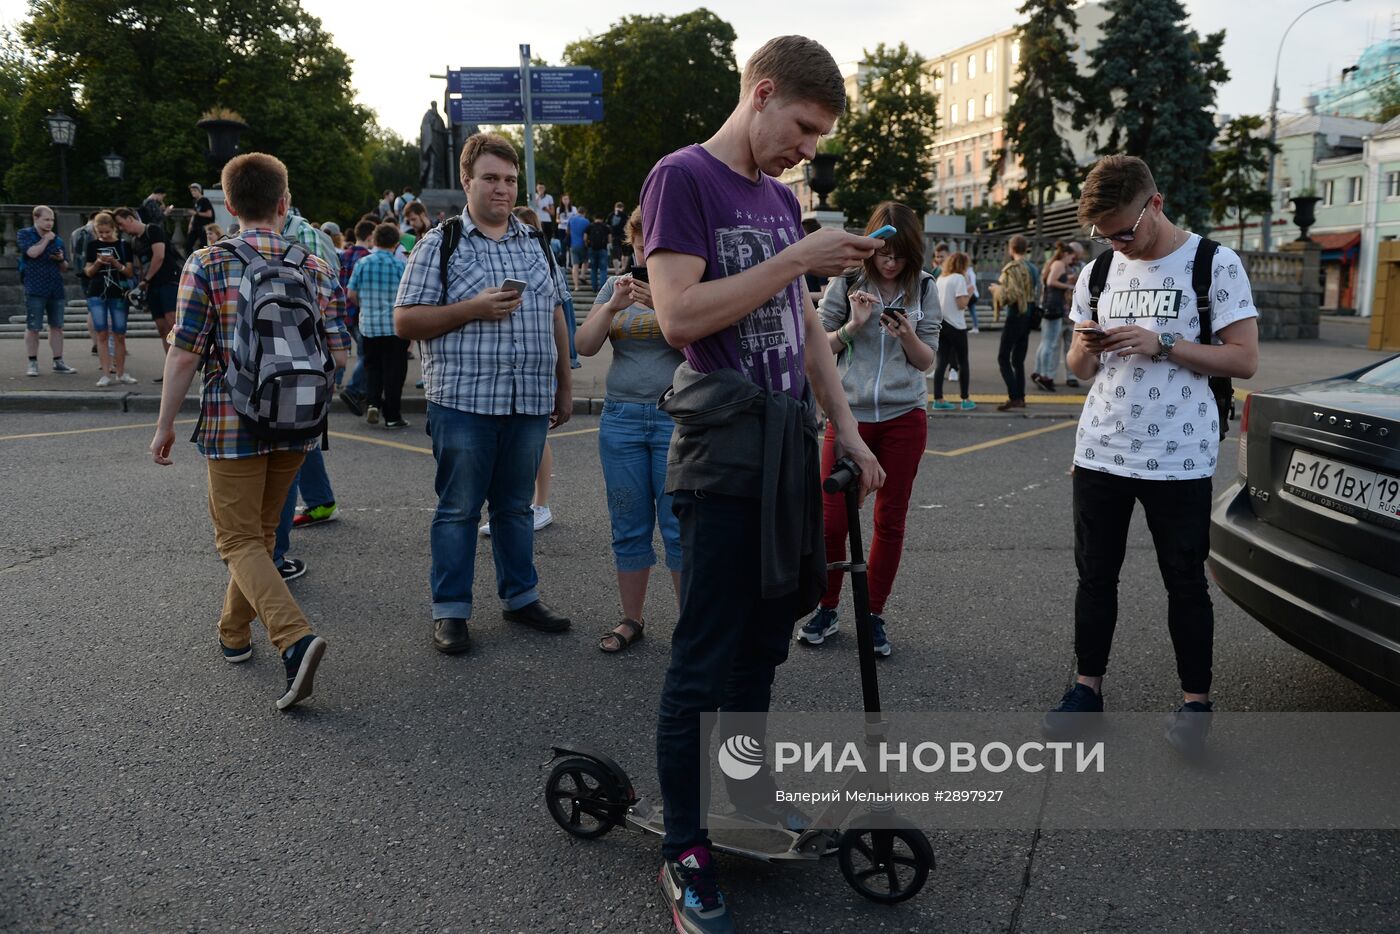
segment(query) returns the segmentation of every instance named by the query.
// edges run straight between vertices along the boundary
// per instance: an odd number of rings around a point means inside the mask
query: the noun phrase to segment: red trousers
[[[876,493],[874,509],[874,533],[867,559],[871,613],[881,614],[897,573],[902,554],[907,512],[914,482],[925,450],[927,435],[927,414],[922,406],[903,415],[881,422],[859,423],[860,435],[873,452],[886,474],[885,485]],[[846,556],[848,528],[844,494],[824,494],[825,545],[828,564],[843,561]],[[830,474],[836,458],[835,426],[828,422],[823,448],[822,477]],[[834,608],[839,601],[844,574],[832,571],[829,575],[827,591],[821,602],[822,607]]]

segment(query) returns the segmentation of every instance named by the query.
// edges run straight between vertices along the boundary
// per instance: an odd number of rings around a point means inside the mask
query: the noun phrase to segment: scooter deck
[[[712,849],[746,858],[769,862],[808,861],[818,858],[814,854],[800,852],[795,849],[799,834],[777,828],[763,828],[743,819],[722,815],[710,815],[708,833]],[[666,833],[661,809],[652,807],[644,798],[632,805],[627,816],[627,824],[635,829],[662,836]]]

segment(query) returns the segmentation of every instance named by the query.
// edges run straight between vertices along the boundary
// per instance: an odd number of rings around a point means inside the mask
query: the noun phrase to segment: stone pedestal
[[[447,218],[462,213],[466,200],[465,193],[460,189],[425,189],[418,193],[418,198],[428,211],[430,222],[436,222],[438,212],[443,211]]]
[[[845,229],[845,215],[842,211],[820,210],[809,210],[802,213],[802,220],[814,219],[824,228]]]
[[[1321,283],[1321,246],[1313,240],[1296,240],[1280,245],[1279,252],[1291,254],[1301,253],[1303,257],[1303,268],[1296,309],[1282,309],[1277,325],[1277,332],[1272,336],[1276,339],[1315,339],[1320,336],[1319,319],[1323,294]],[[1264,330],[1261,319],[1261,338]]]

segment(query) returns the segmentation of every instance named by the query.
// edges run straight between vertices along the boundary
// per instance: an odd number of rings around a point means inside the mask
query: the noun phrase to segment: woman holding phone
[[[837,355],[844,390],[862,436],[887,474],[885,484],[876,495],[873,539],[868,560],[870,600],[876,653],[883,658],[892,654],[882,615],[900,563],[909,500],[926,445],[928,392],[924,372],[933,365],[938,345],[942,314],[932,276],[924,271],[923,223],[912,209],[894,201],[876,207],[865,233],[887,241],[860,268],[829,283],[819,312],[832,352]],[[817,612],[798,632],[798,641],[818,646],[838,630],[837,607],[844,574],[833,572]],[[847,522],[844,495],[823,494],[827,563],[843,561],[846,553]],[[822,474],[830,473],[836,459],[835,427],[828,423],[823,448]]]
[[[126,373],[128,306],[124,293],[131,287],[133,271],[133,256],[131,247],[117,236],[116,223],[113,215],[104,211],[95,215],[92,222],[97,236],[88,242],[84,256],[84,274],[87,278],[87,302],[91,335],[98,349],[101,373],[97,387],[108,387],[114,383],[133,384],[138,380]],[[109,354],[109,332],[112,336],[112,360]]]

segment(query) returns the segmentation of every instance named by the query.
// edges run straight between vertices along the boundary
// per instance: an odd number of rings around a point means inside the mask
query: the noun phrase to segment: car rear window
[[[1368,371],[1358,378],[1358,382],[1383,388],[1400,390],[1400,356],[1397,356]]]

